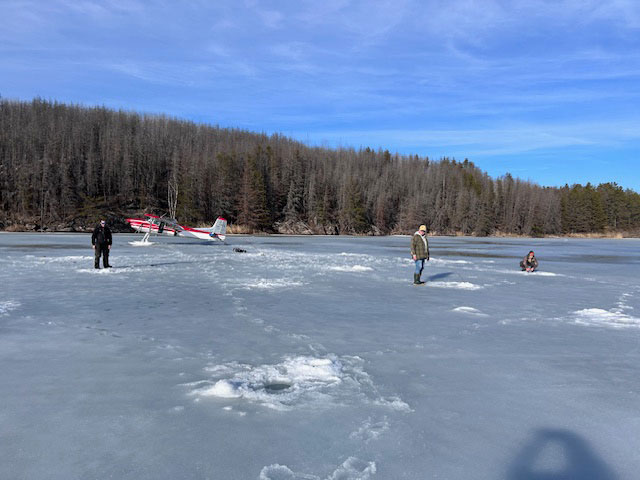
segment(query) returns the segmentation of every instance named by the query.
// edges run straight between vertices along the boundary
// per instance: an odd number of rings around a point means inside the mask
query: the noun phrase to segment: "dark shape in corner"
[[[233,249],[234,252],[239,253],[245,253],[248,251],[246,250],[241,248],[235,247]]]
[[[562,429],[541,429],[536,431],[533,437],[516,457],[508,470],[506,478],[510,480],[616,480],[618,476],[611,469],[592,449],[588,442],[578,435],[570,431]],[[541,456],[544,450],[553,447],[561,449],[564,457],[564,465],[559,469],[555,470],[541,464]]]

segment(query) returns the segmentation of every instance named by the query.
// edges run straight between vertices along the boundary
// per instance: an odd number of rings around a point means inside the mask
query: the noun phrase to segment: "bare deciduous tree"
[[[444,158],[437,161],[415,155],[399,156],[384,150],[310,147],[280,135],[269,136],[236,129],[225,129],[164,117],[68,105],[36,99],[29,103],[0,99],[0,226],[35,224],[42,228],[78,222],[88,224],[98,215],[110,211],[114,219],[142,210],[164,212],[185,222],[210,223],[220,214],[232,224],[243,224],[252,231],[268,231],[301,223],[318,233],[412,233],[419,224],[427,224],[432,233],[490,235],[498,232],[531,235],[609,231],[638,231],[640,224],[640,194],[611,183],[547,188],[511,177],[510,173],[493,180],[468,160]]]

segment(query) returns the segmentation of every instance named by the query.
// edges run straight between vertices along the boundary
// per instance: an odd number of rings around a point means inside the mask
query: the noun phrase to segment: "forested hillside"
[[[144,212],[166,213],[171,210],[170,197],[177,194],[176,219],[187,224],[210,224],[221,214],[239,231],[303,233],[364,234],[412,233],[420,223],[426,223],[431,233],[487,235],[500,233],[530,235],[608,232],[637,233],[640,229],[640,194],[611,183],[559,188],[544,187],[506,175],[494,180],[468,161],[395,155],[385,151],[313,148],[279,135],[268,135],[204,125],[171,118],[60,104],[37,99],[31,102],[0,100],[0,229],[84,230],[92,226],[99,216],[106,215],[114,226],[124,228],[123,216]]]

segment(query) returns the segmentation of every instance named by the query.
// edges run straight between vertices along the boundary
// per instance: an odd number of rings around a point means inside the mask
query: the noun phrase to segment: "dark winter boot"
[[[414,272],[414,285],[420,285],[426,283],[422,281],[420,279],[420,274],[415,274]]]

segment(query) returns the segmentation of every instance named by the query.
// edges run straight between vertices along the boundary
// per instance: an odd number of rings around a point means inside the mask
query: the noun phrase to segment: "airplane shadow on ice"
[[[510,466],[507,472],[507,480],[616,480],[618,477],[606,463],[599,457],[586,440],[571,431],[560,429],[540,429],[535,432],[531,440],[523,447]],[[552,467],[546,465],[551,459]]]
[[[174,265],[193,264],[199,264],[214,263],[214,260],[192,260],[190,261],[183,261],[161,262],[157,262],[146,264],[138,264],[118,266],[114,266],[113,268],[118,270],[122,270],[138,268],[145,267],[154,267]]]
[[[445,278],[453,274],[453,272],[442,272],[444,273],[440,273],[433,275],[430,276],[426,279],[429,281],[433,281]]]

